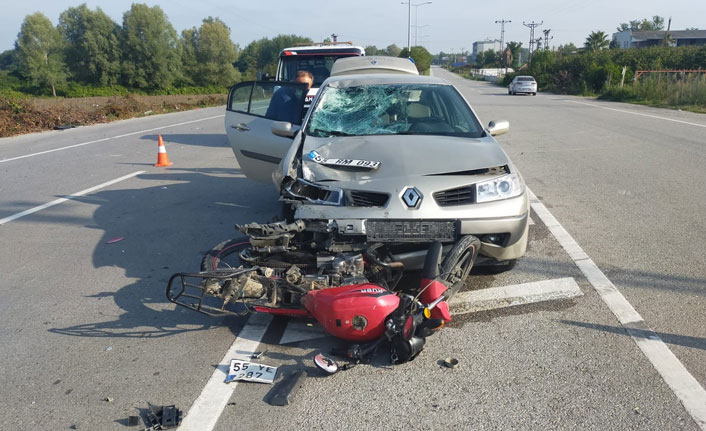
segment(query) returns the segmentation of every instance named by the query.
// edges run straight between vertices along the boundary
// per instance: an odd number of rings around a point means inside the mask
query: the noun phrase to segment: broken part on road
[[[250,224],[235,227],[247,237],[225,241],[206,254],[199,273],[177,273],[170,278],[167,289],[167,299],[177,304],[211,316],[242,315],[252,312],[261,312],[276,315],[316,319],[328,334],[352,343],[342,355],[356,362],[368,360],[381,345],[389,345],[392,363],[410,361],[422,350],[426,338],[451,320],[447,302],[462,285],[478,254],[480,242],[475,236],[467,235],[444,241],[433,241],[424,236],[425,230],[420,230],[416,241],[372,241],[365,235],[340,235],[340,227],[327,223],[298,220],[292,223]],[[420,283],[411,286],[400,282],[404,271],[404,264],[396,259],[395,255],[420,249],[426,256]]]

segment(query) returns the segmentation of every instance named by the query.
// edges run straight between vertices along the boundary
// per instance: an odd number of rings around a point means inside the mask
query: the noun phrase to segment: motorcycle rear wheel
[[[240,257],[240,252],[250,247],[250,243],[248,237],[240,237],[221,242],[205,254],[201,262],[201,271],[210,271],[222,269],[232,269],[240,267],[242,265],[248,266],[246,261],[244,263]]]

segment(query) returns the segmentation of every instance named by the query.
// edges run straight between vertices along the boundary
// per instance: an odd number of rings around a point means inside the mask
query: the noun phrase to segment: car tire
[[[485,263],[481,266],[475,267],[474,273],[478,274],[489,275],[493,275],[498,274],[509,271],[515,267],[518,259],[512,259],[510,260],[502,261],[498,261],[494,263],[490,264]]]
[[[535,92],[531,94],[534,96],[535,96],[538,94]]]

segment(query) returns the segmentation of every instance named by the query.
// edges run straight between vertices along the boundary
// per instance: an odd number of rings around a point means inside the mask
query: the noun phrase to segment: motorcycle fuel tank
[[[384,334],[385,326],[385,320],[398,306],[400,297],[376,284],[366,284],[352,285],[311,291],[300,300],[304,306],[310,312],[329,334],[339,338],[351,341],[370,341],[378,339]]]

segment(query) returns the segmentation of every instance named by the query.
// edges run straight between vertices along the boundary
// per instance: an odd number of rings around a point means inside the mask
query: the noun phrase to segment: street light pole
[[[408,53],[411,53],[411,7],[414,6],[415,8],[415,27],[416,29],[418,11],[418,7],[424,5],[428,4],[432,4],[432,1],[427,1],[422,3],[416,4],[412,4],[410,0],[405,2],[401,2],[401,4],[408,4],[408,43],[407,47],[408,49]],[[415,32],[415,46],[416,44],[416,30]]]

